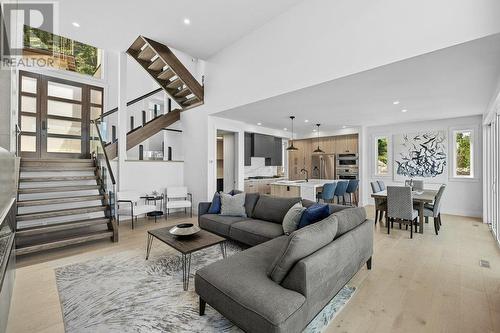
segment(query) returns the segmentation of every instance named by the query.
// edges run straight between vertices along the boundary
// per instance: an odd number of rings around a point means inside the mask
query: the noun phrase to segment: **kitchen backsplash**
[[[265,166],[265,158],[255,157],[251,157],[251,165],[249,166],[245,166],[244,169],[245,178],[251,177],[262,176],[275,176],[277,173],[277,166]]]

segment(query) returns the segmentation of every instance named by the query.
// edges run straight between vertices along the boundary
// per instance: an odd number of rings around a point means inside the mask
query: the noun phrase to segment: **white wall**
[[[384,177],[375,175],[375,138],[380,135],[384,135],[391,136],[391,142],[394,135],[404,133],[411,133],[430,130],[445,130],[448,136],[448,178],[446,182],[447,186],[443,199],[442,206],[443,213],[478,217],[482,216],[482,128],[481,124],[482,120],[481,116],[468,117],[410,123],[405,123],[387,126],[367,127],[362,133],[363,146],[362,149],[363,153],[366,158],[361,161],[362,165],[362,193],[363,204],[372,203],[370,186],[370,182],[376,180],[383,180],[386,185],[401,185],[401,182],[395,182],[393,179],[393,159],[391,158],[389,169],[389,175]],[[453,178],[452,165],[453,148],[452,135],[453,129],[470,128],[475,129],[473,147],[474,145],[474,179],[461,179]],[[434,183],[430,180],[425,182],[427,188],[438,188],[439,184]],[[391,155],[391,148],[389,152]]]
[[[311,0],[303,1],[218,53],[207,60],[207,102],[210,106],[210,113],[214,113],[366,70],[500,32],[500,21],[498,17],[500,2],[496,0],[440,0],[403,1],[395,0],[365,1],[337,0]]]
[[[121,191],[131,190],[138,191],[145,194],[150,193],[155,190],[163,194],[166,187],[173,186],[183,186],[183,171],[184,167],[183,162],[151,161],[126,161],[123,167],[120,188]],[[114,172],[116,172],[116,161],[111,161]]]

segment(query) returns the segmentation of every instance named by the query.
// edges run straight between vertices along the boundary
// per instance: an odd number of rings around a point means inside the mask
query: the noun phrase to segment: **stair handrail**
[[[126,105],[127,107],[132,105],[149,97],[161,91],[163,91],[163,88],[158,88],[154,90],[136,98],[126,103]],[[118,111],[118,107],[116,107],[106,112],[102,113],[101,117],[100,118],[102,122],[102,118],[106,117]]]
[[[95,125],[96,132],[98,136],[98,141],[104,157],[111,181],[114,187],[116,184],[115,178],[110,164],[110,163],[105,147],[105,145],[100,132],[98,124],[100,123],[100,120],[96,119],[97,120],[90,120],[91,124]],[[97,158],[97,151],[91,152],[96,155]],[[92,139],[95,140],[94,136]]]

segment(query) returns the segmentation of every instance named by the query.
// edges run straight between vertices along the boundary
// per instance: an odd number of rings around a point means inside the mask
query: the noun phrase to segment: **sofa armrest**
[[[200,216],[206,214],[207,214],[208,211],[210,207],[211,203],[212,202],[200,202],[198,206],[198,216]]]
[[[370,258],[373,253],[373,220],[367,220],[361,224],[311,255],[298,261],[287,275],[282,283],[282,287],[299,292],[307,298],[309,297],[331,299],[359,270]],[[331,291],[333,295],[326,295],[325,290]]]

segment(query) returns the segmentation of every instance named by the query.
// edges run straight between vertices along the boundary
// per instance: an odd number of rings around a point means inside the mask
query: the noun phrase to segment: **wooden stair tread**
[[[133,43],[130,47],[132,49],[136,51],[138,51],[145,45],[145,41],[144,40],[140,35]]]
[[[28,166],[21,166],[20,169],[21,172],[48,172],[69,171],[92,171],[96,169],[96,167],[95,166],[91,166],[85,167],[86,166],[74,167],[48,167]]]
[[[177,78],[166,85],[166,88],[171,89],[175,89],[181,87],[183,84],[182,80],[178,78]]]
[[[175,76],[175,74],[172,70],[171,68],[167,68],[167,69],[158,74],[157,77],[158,79],[167,81],[168,80],[174,76]]]
[[[65,197],[55,198],[42,199],[28,200],[22,200],[17,202],[17,207],[26,207],[44,205],[58,204],[63,203],[78,202],[103,200],[104,196],[102,195],[90,195],[86,196]]]
[[[195,96],[192,97],[182,102],[182,106],[183,105],[189,106],[199,101],[197,97]]]
[[[137,58],[141,60],[149,61],[154,57],[156,53],[155,52],[150,46],[146,46],[145,48],[138,53]]]
[[[184,88],[175,93],[174,94],[175,97],[184,97],[189,95],[193,93],[191,91],[188,87],[184,87]]]
[[[88,180],[95,180],[99,178],[96,176],[62,176],[52,177],[48,176],[46,177],[23,177],[18,180],[21,182],[42,182],[63,181],[69,181]]]
[[[19,214],[16,216],[17,221],[23,221],[35,219],[38,219],[54,217],[72,215],[82,214],[103,211],[110,209],[108,208],[110,207],[101,205],[102,206],[96,206],[76,208],[65,209],[46,211],[42,212]]]
[[[37,193],[52,192],[78,191],[89,190],[98,189],[101,187],[98,185],[76,185],[72,186],[68,186],[48,187],[24,188],[19,188],[18,191],[19,194]]]
[[[113,231],[101,231],[97,232],[90,233],[80,236],[64,238],[59,240],[48,242],[25,246],[20,247],[16,249],[16,255],[22,255],[35,252],[56,248],[63,247],[69,245],[77,244],[95,240],[109,238],[113,237]]]
[[[151,63],[148,67],[150,70],[154,71],[158,71],[162,70],[163,67],[166,66],[165,62],[160,58],[158,57],[152,62]]]
[[[78,228],[92,226],[102,224],[107,224],[110,222],[109,218],[104,217],[102,218],[97,218],[58,223],[41,225],[18,229],[16,232],[16,237],[22,237],[31,236],[44,233],[50,232],[61,231],[65,230]]]
[[[93,163],[93,159],[81,159],[61,158],[47,159],[27,158],[23,158],[25,157],[21,158],[21,163],[26,162],[40,162],[61,163]]]

